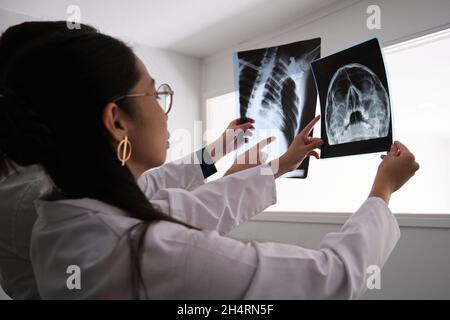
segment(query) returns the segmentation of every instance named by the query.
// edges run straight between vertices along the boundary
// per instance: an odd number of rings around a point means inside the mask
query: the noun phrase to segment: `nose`
[[[358,108],[360,103],[359,96],[352,84],[352,86],[349,89],[347,96],[347,103],[350,108],[354,110],[354,109]]]

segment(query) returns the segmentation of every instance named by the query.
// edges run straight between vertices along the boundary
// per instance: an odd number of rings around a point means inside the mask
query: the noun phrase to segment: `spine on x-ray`
[[[255,84],[256,79],[261,68],[261,58],[258,54],[252,57],[247,59],[239,59],[239,92],[240,114],[241,118],[244,118],[246,114],[251,96],[252,91]]]
[[[240,64],[243,66],[240,72],[239,84],[240,96],[240,104],[241,118],[246,116],[249,105],[255,100],[255,91],[260,85],[266,81],[270,72],[266,72],[267,68],[273,65],[278,48],[269,48],[262,51],[260,55],[252,58],[247,58],[240,60]]]
[[[296,85],[293,79],[291,79],[288,73],[288,57],[284,56],[280,56],[277,60],[276,64],[274,65],[269,78],[264,87],[263,99],[261,104],[263,109],[265,108],[269,112],[278,116],[282,123],[281,129],[289,145],[291,143],[296,133],[298,124],[298,98],[296,94]]]

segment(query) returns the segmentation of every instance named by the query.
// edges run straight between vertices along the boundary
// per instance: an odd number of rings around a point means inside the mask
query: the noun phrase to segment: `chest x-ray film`
[[[238,107],[241,121],[245,121],[247,117],[255,120],[254,126],[256,134],[251,142],[245,145],[237,153],[241,153],[259,141],[268,136],[276,136],[275,142],[266,147],[265,151],[268,155],[268,160],[275,159],[285,152],[297,134],[314,118],[316,106],[317,94],[311,69],[311,62],[320,57],[321,38],[313,39],[272,47],[234,53],[234,65],[235,85],[238,92]],[[284,177],[306,178],[308,169],[309,159],[305,159],[298,169],[284,175]]]
[[[321,158],[326,158],[376,152],[388,151],[392,142],[392,116],[387,78],[380,45],[378,39],[375,38],[350,48],[313,62],[312,67],[319,96],[321,108],[321,137],[324,143],[321,149]]]

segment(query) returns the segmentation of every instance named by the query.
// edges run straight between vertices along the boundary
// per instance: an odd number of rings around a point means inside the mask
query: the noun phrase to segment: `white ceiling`
[[[91,24],[103,32],[129,41],[141,43],[153,47],[171,50],[202,58],[269,32],[273,31],[288,25],[337,1],[338,0],[127,0],[77,0],[0,0],[0,8],[29,16],[37,19],[64,20],[70,15],[66,12],[68,5],[77,4],[81,9],[81,22]]]

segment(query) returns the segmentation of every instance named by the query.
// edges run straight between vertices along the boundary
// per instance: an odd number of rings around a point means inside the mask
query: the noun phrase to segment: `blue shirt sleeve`
[[[209,177],[217,172],[217,169],[209,153],[206,149],[207,148],[202,148],[196,152],[198,160],[199,160],[201,169],[204,177],[205,179]]]

